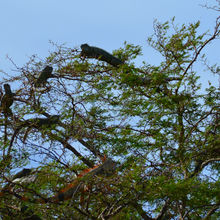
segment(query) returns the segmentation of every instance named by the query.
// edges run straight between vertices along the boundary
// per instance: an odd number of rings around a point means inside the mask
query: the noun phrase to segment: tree
[[[162,55],[163,59],[158,66],[145,63],[140,67],[136,67],[134,59],[142,54],[141,47],[125,43],[124,47],[114,51],[113,56],[120,61],[121,65],[112,65],[96,56],[93,60],[82,57],[79,50],[55,45],[56,49],[42,62],[35,57],[22,68],[17,67],[18,75],[4,80],[4,84],[10,81],[13,92],[19,84],[19,90],[10,109],[14,115],[6,120],[3,112],[0,119],[1,131],[1,158],[0,165],[1,173],[0,212],[3,219],[19,218],[26,219],[158,219],[217,219],[220,213],[219,163],[220,159],[219,110],[219,97],[218,88],[210,84],[205,91],[201,90],[201,86],[198,82],[199,76],[194,67],[200,57],[207,64],[203,51],[210,42],[215,42],[220,32],[219,17],[211,35],[198,33],[199,22],[176,27],[174,19],[170,22],[162,23],[154,22],[154,35],[148,39],[149,44]],[[36,77],[45,65],[53,67],[53,77],[46,79],[49,86],[42,88],[35,88]],[[35,181],[13,181],[21,170],[30,168]],[[208,66],[207,74],[216,73],[219,66]],[[26,179],[29,173],[25,173]]]

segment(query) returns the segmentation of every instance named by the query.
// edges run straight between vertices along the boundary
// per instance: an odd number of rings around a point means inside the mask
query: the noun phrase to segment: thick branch
[[[66,141],[63,139],[59,137],[58,136],[51,133],[47,134],[53,139],[56,140],[61,143],[64,147],[68,149],[72,152],[82,161],[89,167],[93,167],[95,165],[92,162],[87,159],[81,154],[73,147]]]
[[[202,169],[211,163],[216,161],[220,161],[220,158],[212,158],[210,159],[209,159],[205,161],[201,162],[203,161],[199,161],[195,168],[193,173],[188,177],[191,178],[195,176],[197,174],[202,170],[204,170]]]
[[[220,207],[219,203],[218,205],[216,205],[210,210],[205,218],[203,218],[203,220],[207,220],[210,219],[211,215],[215,213],[216,210],[220,208]]]

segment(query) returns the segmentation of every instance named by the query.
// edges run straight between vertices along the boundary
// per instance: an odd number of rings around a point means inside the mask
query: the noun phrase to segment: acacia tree
[[[154,35],[148,38],[148,44],[162,55],[161,63],[156,66],[145,62],[138,68],[135,64],[135,58],[142,55],[141,47],[125,43],[124,47],[113,52],[118,65],[112,65],[100,56],[83,57],[79,48],[72,49],[64,46],[55,45],[55,50],[43,60],[33,55],[24,67],[16,67],[16,76],[7,77],[0,84],[10,84],[12,92],[2,91],[1,111],[1,159],[0,163],[1,175],[0,212],[3,219],[111,219],[210,219],[217,219],[220,213],[219,163],[220,159],[219,116],[219,89],[210,84],[204,92],[198,82],[199,76],[194,66],[201,57],[205,63],[203,50],[219,36],[219,17],[211,34],[198,34],[199,22],[179,27],[174,24],[174,20],[164,23],[154,22]],[[219,67],[215,65],[207,68],[207,75],[217,73]],[[45,76],[40,75],[49,69]],[[47,67],[42,71],[46,64],[52,68]]]

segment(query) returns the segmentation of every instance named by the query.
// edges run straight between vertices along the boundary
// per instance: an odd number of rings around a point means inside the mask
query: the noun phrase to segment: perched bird
[[[42,71],[39,76],[35,83],[35,87],[41,87],[45,85],[47,81],[48,78],[52,78],[53,77],[52,73],[53,69],[51,66],[46,66]]]
[[[57,124],[59,122],[60,116],[58,115],[53,115],[47,118],[38,118],[27,120],[30,124],[33,127],[37,128],[41,128],[43,126],[49,127],[54,124]]]
[[[47,127],[51,127],[53,125],[58,123],[60,118],[60,116],[58,115],[53,115],[49,117],[45,119],[46,118],[40,118],[36,119],[36,124],[38,128],[41,128],[43,126]]]
[[[11,182],[9,183],[5,186],[4,187],[1,191],[2,192],[14,190],[13,189],[14,184],[19,183],[19,184],[26,183],[24,184],[34,182],[36,178],[36,175],[32,175],[31,172],[32,174],[32,169],[24,168],[24,169],[15,174],[11,179]]]
[[[12,181],[13,179],[13,182],[16,180],[20,179],[24,177],[29,176],[32,170],[32,169],[25,168],[13,176]]]
[[[100,48],[94,47],[87,44],[82,44],[81,47],[82,51],[81,52],[81,56],[89,58],[94,58],[99,60],[104,61],[111,65],[116,67],[124,63],[122,61],[106,51]]]
[[[22,128],[27,128],[24,135],[23,140],[24,143],[30,131],[33,129],[41,130],[53,128],[54,125],[55,127],[57,123],[59,123],[60,116],[58,115],[52,115],[46,118],[34,118],[18,122],[13,136],[11,139],[10,145],[12,144],[15,137]]]
[[[1,110],[6,114],[12,115],[12,112],[10,108],[12,106],[14,99],[15,93],[12,93],[11,89],[9,84],[4,84],[4,87],[5,93],[2,98],[1,101]]]
[[[57,124],[59,122],[60,116],[58,115],[53,115],[46,118],[35,118],[22,121],[19,122],[17,127],[15,131],[15,133],[19,132],[21,128],[27,127],[28,129],[27,133],[28,132],[33,128],[40,129],[45,128],[49,128],[55,124]]]

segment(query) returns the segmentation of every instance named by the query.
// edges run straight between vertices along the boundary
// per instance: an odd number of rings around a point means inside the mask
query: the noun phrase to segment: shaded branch
[[[196,163],[198,163],[195,168],[193,173],[188,177],[191,178],[195,176],[197,174],[202,170],[204,170],[202,169],[211,163],[216,161],[220,161],[220,158],[212,158],[210,159],[209,159],[205,161],[201,162],[203,161],[199,161]]]
[[[205,218],[202,219],[204,220],[209,220],[212,214],[213,214],[220,208],[220,204],[216,205],[208,212],[208,213]]]
[[[48,133],[48,134],[52,139],[56,140],[61,143],[64,147],[65,148],[69,149],[69,150],[73,153],[85,164],[89,167],[93,167],[94,166],[94,162],[93,164],[90,160],[87,159],[81,154],[73,147],[65,140],[63,138],[59,137],[58,136],[51,133]]]

